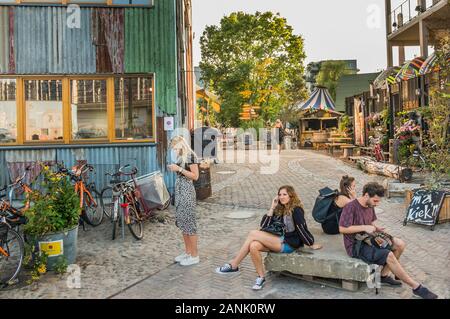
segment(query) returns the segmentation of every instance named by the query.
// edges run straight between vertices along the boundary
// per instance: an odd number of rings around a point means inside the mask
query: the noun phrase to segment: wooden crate
[[[447,195],[444,200],[441,210],[439,214],[438,224],[442,224],[445,223],[450,222],[450,195]],[[413,192],[409,190],[408,190],[406,191],[405,192],[405,202],[407,208],[410,204],[413,196]]]

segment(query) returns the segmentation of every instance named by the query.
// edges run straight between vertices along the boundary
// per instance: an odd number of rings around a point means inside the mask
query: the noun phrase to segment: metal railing
[[[405,25],[409,23],[409,22],[435,5],[441,1],[439,0],[425,0],[425,7],[420,6],[419,2],[416,0],[406,0],[393,10],[390,14],[390,20],[392,24],[392,29],[391,33],[396,31]]]

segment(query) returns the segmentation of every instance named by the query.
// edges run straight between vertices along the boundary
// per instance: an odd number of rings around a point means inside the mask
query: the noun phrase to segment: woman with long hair
[[[275,123],[275,128],[279,130],[278,139],[279,137],[278,150],[280,154],[282,149],[282,148],[284,144],[284,140],[286,133],[285,135],[285,130],[281,120],[279,119],[277,119]]]
[[[199,172],[196,155],[186,141],[182,136],[176,136],[171,141],[170,146],[176,155],[176,163],[168,166],[169,170],[177,174],[175,190],[176,225],[182,231],[185,248],[185,252],[176,257],[175,261],[180,263],[183,266],[198,264],[200,260],[198,252],[198,241],[196,215],[196,193],[193,181],[199,180]]]
[[[321,245],[314,245],[314,237],[308,230],[304,216],[304,211],[303,206],[297,194],[292,186],[284,186],[279,189],[277,197],[273,200],[272,205],[268,213],[264,215],[261,224],[261,230],[257,230],[251,231],[236,257],[230,262],[216,269],[216,273],[225,274],[235,273],[239,271],[239,265],[246,256],[250,254],[258,276],[252,289],[257,290],[262,288],[265,282],[265,271],[262,259],[261,252],[290,253],[305,245],[313,249],[320,249]],[[270,225],[281,222],[284,230],[282,234],[275,234],[267,231]]]
[[[321,224],[323,229],[324,233],[331,235],[335,235],[339,234],[339,220],[343,209],[347,204],[356,199],[356,185],[355,178],[347,175],[343,176],[340,182],[340,190],[334,201],[331,204],[330,208],[328,212],[326,221]]]

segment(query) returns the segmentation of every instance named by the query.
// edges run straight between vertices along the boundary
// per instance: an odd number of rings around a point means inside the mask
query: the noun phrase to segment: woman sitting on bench
[[[320,249],[321,245],[314,245],[314,237],[308,230],[304,216],[304,211],[303,206],[297,194],[292,186],[284,186],[279,189],[277,197],[273,200],[271,208],[261,221],[261,230],[257,230],[251,231],[237,256],[230,262],[216,269],[217,273],[224,274],[235,273],[239,271],[238,267],[245,257],[250,254],[258,275],[253,289],[258,290],[262,288],[265,282],[265,272],[261,252],[290,253],[305,245],[313,249]]]
[[[324,233],[331,235],[335,235],[340,234],[339,229],[339,222],[340,216],[344,207],[349,203],[357,198],[356,191],[356,185],[355,178],[345,175],[347,176],[343,176],[340,182],[340,191],[333,202],[332,202],[327,215],[327,220],[321,224],[323,229]]]

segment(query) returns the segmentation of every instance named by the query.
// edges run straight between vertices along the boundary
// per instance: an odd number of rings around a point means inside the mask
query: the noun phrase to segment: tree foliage
[[[317,76],[316,81],[319,86],[324,86],[329,90],[330,94],[334,101],[336,100],[336,91],[338,84],[339,80],[342,75],[349,74],[346,62],[342,61],[326,61],[321,64],[320,70]]]
[[[223,18],[218,26],[207,26],[201,38],[202,61],[200,65],[204,82],[208,85],[208,89],[215,92],[220,98],[222,102],[222,107],[218,119],[224,126],[240,126],[239,114],[244,105],[259,106],[259,114],[262,121],[273,120],[278,116],[283,107],[287,108],[303,100],[306,94],[303,76],[304,70],[303,63],[305,56],[302,37],[293,34],[293,28],[287,24],[286,19],[270,12],[250,14],[237,12]]]

